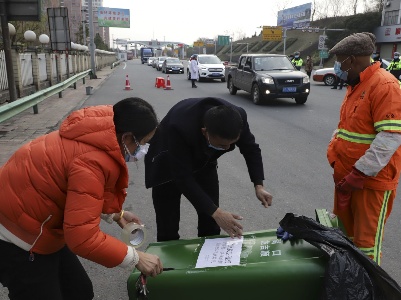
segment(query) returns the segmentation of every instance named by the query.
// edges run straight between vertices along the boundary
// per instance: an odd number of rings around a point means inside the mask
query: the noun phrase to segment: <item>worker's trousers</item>
[[[396,194],[396,190],[388,191],[380,191],[368,189],[353,191],[352,193],[350,205],[347,209],[341,210],[337,210],[337,193],[335,192],[334,212],[339,218],[343,224],[346,231],[347,236],[351,238],[356,246],[380,265],[381,259],[381,251],[385,224],[391,212],[393,204]]]
[[[77,256],[65,247],[55,253],[44,255],[28,252],[11,243],[0,240],[0,283],[9,289],[9,300],[90,300],[94,298],[92,283]]]
[[[179,232],[180,214],[180,208],[182,192],[179,189],[174,182],[169,182],[152,188],[152,192],[153,202],[156,214],[157,232],[157,241],[161,241],[176,240],[180,238]],[[217,170],[217,163],[208,164],[201,170],[195,173],[194,177],[196,181],[205,193],[209,195],[215,205],[219,206],[219,186]],[[202,212],[197,211],[198,217],[198,236],[200,237],[220,234],[220,228],[212,217]]]

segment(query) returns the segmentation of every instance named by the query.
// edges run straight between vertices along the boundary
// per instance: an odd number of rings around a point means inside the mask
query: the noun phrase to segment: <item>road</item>
[[[85,102],[84,106],[104,104],[112,104],[127,97],[140,97],[150,102],[154,107],[161,120],[169,108],[180,100],[192,97],[220,97],[247,110],[250,126],[261,148],[264,162],[265,178],[265,187],[273,196],[273,205],[267,209],[262,207],[255,196],[253,186],[249,179],[244,159],[237,150],[225,155],[219,159],[219,168],[221,208],[242,215],[244,230],[249,231],[277,228],[279,221],[289,212],[314,218],[316,208],[332,209],[333,193],[332,169],[327,165],[326,148],[332,133],[336,127],[339,115],[339,108],[345,91],[333,90],[319,83],[311,82],[311,93],[305,105],[296,105],[294,99],[279,99],[260,106],[253,105],[248,93],[240,91],[234,96],[229,94],[225,84],[219,81],[198,83],[198,89],[191,88],[191,84],[183,74],[169,74],[172,90],[155,89],[154,83],[157,76],[167,76],[149,66],[140,64],[139,59],[122,64],[94,94]],[[147,226],[148,236],[147,242],[155,242],[155,218],[151,198],[151,191],[144,188],[144,167],[143,161],[137,164],[130,164],[130,184],[124,209],[132,209]],[[118,268],[109,269],[81,259],[94,284],[95,299],[128,299],[126,284],[129,273]],[[401,242],[398,236],[401,217],[400,197],[397,198],[385,231],[382,266],[397,282],[401,283],[401,270],[398,256]],[[182,238],[196,238],[196,212],[186,199],[183,199],[180,232]],[[116,236],[120,236],[121,230],[116,224],[101,223],[102,229],[106,232]],[[124,91],[126,74],[128,75],[132,90]]]

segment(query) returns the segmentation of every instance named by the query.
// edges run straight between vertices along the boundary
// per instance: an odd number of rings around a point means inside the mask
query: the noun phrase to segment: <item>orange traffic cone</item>
[[[126,76],[125,90],[132,90],[130,86],[130,82],[128,78],[128,75],[126,75]]]
[[[167,79],[166,88],[165,86],[164,90],[172,90],[170,80],[169,75],[167,75]]]

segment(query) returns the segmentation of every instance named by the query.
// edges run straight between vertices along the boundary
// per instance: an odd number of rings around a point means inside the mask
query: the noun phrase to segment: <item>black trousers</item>
[[[196,84],[196,79],[191,79],[192,85],[192,86],[196,86],[196,85],[195,82]]]
[[[55,253],[47,255],[34,254],[33,262],[29,260],[30,253],[13,244],[0,240],[0,283],[9,289],[9,300],[90,300],[94,298],[93,288],[92,283],[77,256],[66,247]]]
[[[170,182],[152,188],[152,197],[156,215],[157,231],[157,241],[161,241],[176,240],[180,238],[179,231],[180,214],[181,192],[174,182]],[[210,197],[215,205],[219,206],[219,185],[217,169],[217,163],[209,164],[194,175],[196,181],[201,187]],[[197,211],[198,217],[198,237],[201,237],[220,234],[220,228],[212,217],[202,212]]]

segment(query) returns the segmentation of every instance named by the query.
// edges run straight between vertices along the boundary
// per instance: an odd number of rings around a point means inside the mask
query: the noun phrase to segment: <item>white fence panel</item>
[[[61,54],[60,57],[61,71],[61,75],[66,75],[67,71],[66,73],[66,56],[65,54]]]
[[[33,83],[32,63],[32,56],[29,52],[28,54],[20,54],[21,70],[22,81],[22,85],[25,86],[32,85]]]
[[[38,53],[39,69],[39,80],[41,81],[45,81],[47,80],[46,63],[46,57],[45,53],[40,53],[39,55]]]
[[[8,84],[6,66],[5,59],[5,55],[4,51],[0,51],[0,91],[2,91],[8,89]]]
[[[56,56],[55,54],[51,54],[52,66],[52,78],[57,78],[57,71],[56,60]]]

